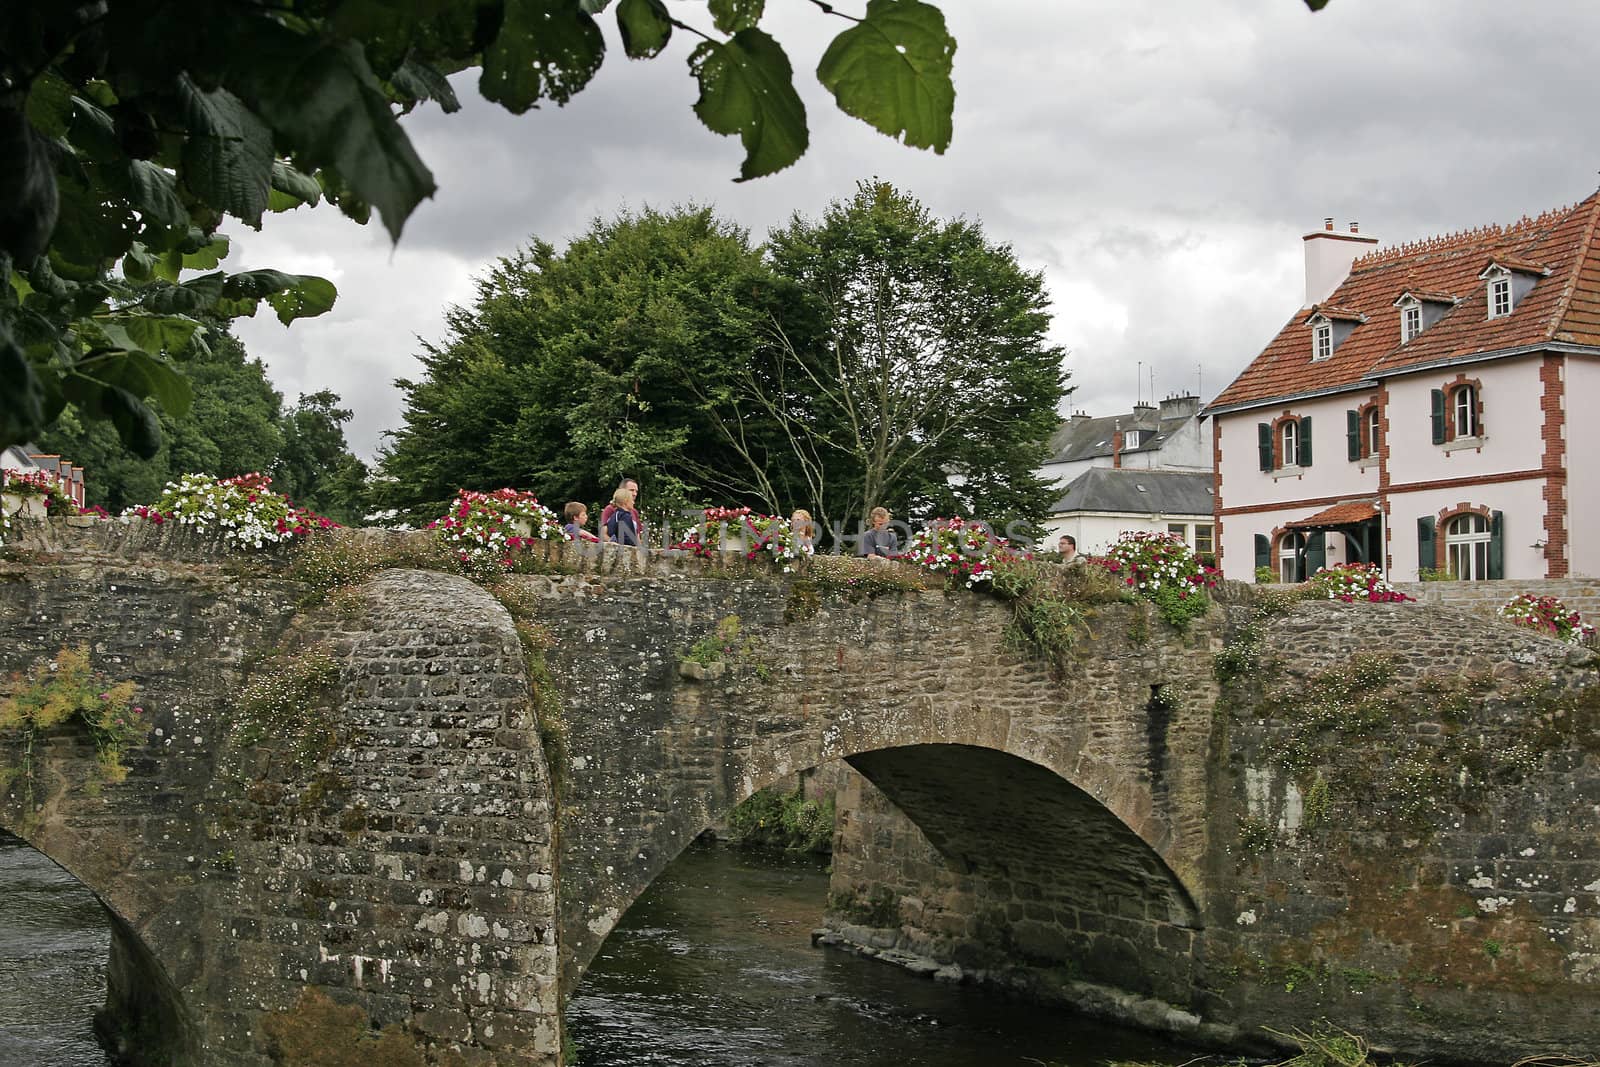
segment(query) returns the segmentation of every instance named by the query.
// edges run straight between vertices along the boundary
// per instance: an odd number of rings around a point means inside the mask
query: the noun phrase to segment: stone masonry
[[[500,596],[441,572],[390,570],[313,608],[275,556],[243,563],[184,533],[113,524],[77,531],[50,524],[0,554],[0,671],[83,644],[108,677],[135,679],[157,725],[118,783],[97,783],[88,740],[63,730],[40,739],[31,811],[14,780],[0,801],[0,825],[18,832],[97,891],[117,919],[107,1028],[152,1063],[269,1067],[290,1048],[367,1039],[374,1063],[475,1065],[560,1063],[560,1006],[626,908],[695,836],[756,790],[829,760],[847,760],[832,893],[834,924],[850,941],[922,955],[950,978],[984,981],[1233,1048],[1325,1016],[1389,1047],[1475,1062],[1578,1047],[1600,1029],[1600,706],[1592,656],[1450,608],[1303,603],[1260,618],[1256,592],[1238,589],[1181,635],[1140,604],[1089,604],[1074,652],[1055,668],[1004,638],[1010,608],[986,592],[935,589],[851,599],[755,565],[622,550],[552,552],[540,573],[509,577]],[[335,681],[294,704],[275,731],[253,738],[234,710],[241,690],[315,652],[331,659]],[[730,650],[703,667],[684,653],[721,625]],[[542,659],[518,639],[518,619],[549,632]],[[0,737],[0,760],[16,765],[16,745]]]

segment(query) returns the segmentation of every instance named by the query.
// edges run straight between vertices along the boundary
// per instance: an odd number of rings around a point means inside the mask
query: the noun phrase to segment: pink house
[[[1305,236],[1306,302],[1248,367],[1209,405],[1216,484],[1215,518],[1221,567],[1228,578],[1247,579],[1266,566],[1281,580],[1299,580],[1326,563],[1377,560],[1393,580],[1415,580],[1422,569],[1451,572],[1460,579],[1600,576],[1600,417],[1600,261],[1599,192],[1571,208],[1384,249],[1355,226],[1337,232],[1332,222]]]

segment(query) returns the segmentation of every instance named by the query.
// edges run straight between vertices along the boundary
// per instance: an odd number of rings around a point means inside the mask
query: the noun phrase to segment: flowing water
[[[724,849],[693,848],[669,868],[614,930],[569,1006],[568,1019],[584,1067],[1037,1067],[1046,1063],[1083,1067],[1116,1059],[1140,1059],[1179,1064],[1191,1054],[1141,1035],[920,977],[874,960],[810,946],[809,932],[819,922],[829,882],[823,864],[812,858],[777,859]],[[42,856],[0,831],[0,1067],[107,1067],[91,1031],[92,1014],[103,1002],[109,930],[96,897]]]
[[[108,1061],[92,1033],[92,1016],[105,1000],[106,966],[110,934],[106,915],[98,900],[73,877],[13,837],[0,830],[0,1067],[105,1067]]]
[[[649,888],[612,933],[569,1004],[568,1024],[584,1067],[1038,1067],[1044,1063],[1079,1067],[1127,1058],[1181,1064],[1195,1055],[1153,1038],[967,988],[912,975],[898,967],[810,944],[809,933],[820,921],[829,883],[823,863],[811,858],[777,859],[726,849],[696,847],[685,853]]]

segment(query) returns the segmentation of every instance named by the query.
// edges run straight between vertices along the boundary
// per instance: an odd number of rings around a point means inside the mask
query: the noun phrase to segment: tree
[[[991,244],[975,222],[934,220],[918,201],[883,182],[862,182],[852,200],[832,204],[819,222],[797,217],[769,238],[772,268],[813,302],[810,314],[781,319],[769,311],[764,325],[769,342],[716,402],[730,414],[716,423],[733,453],[745,459],[747,486],[759,492],[771,469],[771,451],[746,453],[736,439],[753,420],[767,422],[766,439],[781,438],[818,514],[852,524],[880,503],[903,517],[961,514],[996,522],[1043,517],[1052,491],[1036,476],[1063,392],[1062,350],[1047,341],[1048,303],[1041,274],[1023,271],[1008,246]]]
[[[394,240],[417,203],[435,192],[434,180],[397,122],[397,113],[431,99],[450,112],[459,106],[446,74],[479,65],[482,95],[519,114],[547,99],[561,105],[587,85],[604,60],[604,40],[594,19],[610,0],[97,0],[10,0],[0,7],[0,415],[0,448],[35,436],[71,403],[83,418],[108,420],[131,448],[148,458],[161,447],[161,424],[151,401],[179,416],[191,401],[192,387],[174,363],[196,344],[198,311],[225,318],[252,313],[266,299],[284,322],[328,311],[337,295],[327,279],[263,270],[231,275],[216,269],[227,247],[213,237],[226,215],[258,228],[264,213],[327,200],[361,223],[375,209]],[[629,58],[658,57],[679,29],[701,38],[688,60],[701,92],[693,110],[716,134],[741,136],[746,153],[739,180],[770,174],[791,164],[809,145],[805,116],[784,49],[760,27],[765,0],[706,0],[713,32],[670,15],[664,0],[618,0],[615,14]],[[917,0],[869,0],[860,19],[814,0],[819,10],[850,21],[823,54],[816,73],[840,108],[909,145],[943,151],[951,137],[953,42],[938,9]]]
[[[424,378],[399,383],[406,393],[404,420],[381,459],[380,502],[419,519],[436,516],[457,487],[532,486],[552,503],[606,500],[621,475],[639,477],[651,510],[719,498],[736,469],[724,460],[716,418],[701,390],[717,391],[761,343],[762,308],[774,281],[745,231],[716,219],[709,209],[689,207],[666,213],[649,210],[595,223],[563,251],[536,240],[521,254],[500,261],[479,283],[474,306],[448,312],[449,339],[423,352]]]
[[[363,462],[349,451],[343,427],[353,416],[352,410],[340,406],[340,396],[327,389],[301,396],[297,405],[283,415],[283,446],[272,469],[275,488],[299,504],[347,525],[357,524],[365,513],[367,468]]]

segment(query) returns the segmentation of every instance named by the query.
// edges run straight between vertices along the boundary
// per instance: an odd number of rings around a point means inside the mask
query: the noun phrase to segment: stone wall
[[[116,913],[112,1012],[156,1017],[172,1063],[269,1067],[276,1049],[366,1038],[375,1062],[409,1065],[559,1063],[559,1007],[626,908],[692,839],[757,789],[834,759],[849,762],[834,869],[832,922],[848,939],[957,979],[979,980],[1233,1047],[1325,1016],[1382,1044],[1440,1059],[1498,1060],[1580,1046],[1600,1029],[1600,692],[1591,655],[1447,606],[1308,603],[1262,615],[1260,592],[1230,587],[1213,613],[1180,635],[1141,604],[1086,604],[1077,645],[1053,665],[1006,637],[1010,608],[987,593],[927,588],[864,597],[809,573],[784,578],[756,565],[623,550],[552,552],[496,593],[439,572],[391,570],[310,610],[279,556],[243,562],[179,531],[107,524],[79,532],[51,523],[0,554],[0,671],[81,643],[109,677],[136,679],[156,725],[121,783],[99,783],[87,739],[57,731],[36,754],[37,807],[29,811],[14,781],[0,800],[0,822],[80,876]],[[242,686],[317,648],[333,663],[332,686],[291,703],[290,721],[252,741],[234,706]],[[723,625],[726,648],[708,664],[686,663],[685,652]]]
[[[1452,581],[1396,583],[1396,588],[1424,603],[1445,605],[1461,608],[1480,615],[1493,616],[1498,608],[1511,598],[1522,593],[1558,597],[1571,609],[1579,611],[1586,621],[1600,620],[1600,579],[1576,578],[1557,579],[1499,580],[1466,582]]]
[[[377,1062],[405,1065],[555,1064],[560,1052],[550,788],[520,642],[504,609],[480,588],[455,576],[389,570],[334,606],[295,615],[305,588],[280,576],[282,558],[219,562],[219,546],[176,531],[106,526],[80,534],[49,528],[0,565],[0,670],[19,670],[65,646],[85,645],[108,677],[135,680],[156,725],[146,743],[130,753],[125,782],[99,783],[86,739],[54,732],[36,758],[41,786],[37,811],[24,810],[18,781],[10,785],[0,820],[99,893],[115,916],[109,1023],[140,1023],[141,1031],[112,1033],[153,1063],[261,1066],[276,1062],[273,1049],[371,1040]],[[306,716],[251,744],[243,737],[233,703],[247,680],[284,667],[270,652],[322,650],[338,668],[334,691],[289,713]]]

